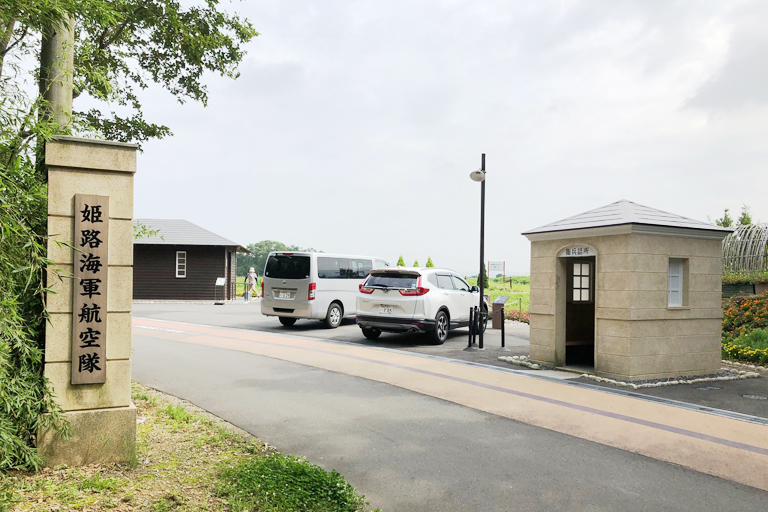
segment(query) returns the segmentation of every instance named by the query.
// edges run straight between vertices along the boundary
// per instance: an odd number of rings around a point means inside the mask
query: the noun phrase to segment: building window
[[[579,262],[577,263],[573,263],[573,287],[572,302],[591,302],[591,264],[587,262]]]
[[[685,307],[687,300],[687,278],[686,274],[687,268],[687,260],[679,258],[669,258],[668,285],[668,307]]]
[[[186,251],[176,251],[176,278],[185,278],[187,274],[187,255]]]

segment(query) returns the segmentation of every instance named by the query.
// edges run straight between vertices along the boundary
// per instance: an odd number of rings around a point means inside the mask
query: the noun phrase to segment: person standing
[[[253,267],[252,266],[246,276],[246,280],[248,285],[248,293],[250,293],[250,297],[255,299],[257,296],[256,286],[258,282],[258,277]]]

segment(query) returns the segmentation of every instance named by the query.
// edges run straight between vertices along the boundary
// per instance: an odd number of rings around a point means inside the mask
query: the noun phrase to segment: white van
[[[354,318],[356,314],[356,300],[359,286],[373,268],[384,268],[390,266],[384,259],[371,257],[304,252],[272,252],[268,255],[263,275],[261,311],[264,316],[277,316],[284,326],[291,326],[300,318],[322,319],[327,328],[337,328],[344,317]]]

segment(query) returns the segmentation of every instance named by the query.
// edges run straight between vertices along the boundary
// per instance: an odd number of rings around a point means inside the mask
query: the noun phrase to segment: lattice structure
[[[723,269],[725,273],[750,274],[768,271],[768,259],[766,255],[768,248],[768,223],[740,226],[723,240]]]

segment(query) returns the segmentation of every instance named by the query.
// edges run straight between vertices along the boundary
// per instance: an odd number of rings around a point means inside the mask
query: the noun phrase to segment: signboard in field
[[[501,276],[505,276],[505,261],[490,261],[488,268],[488,277],[493,278]]]

